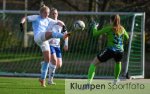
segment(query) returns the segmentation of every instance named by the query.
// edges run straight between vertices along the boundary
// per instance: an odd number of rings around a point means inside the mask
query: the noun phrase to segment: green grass
[[[150,79],[143,79],[127,80],[123,80],[120,82],[118,83],[120,84],[119,88],[115,86],[113,86],[114,88],[109,89],[108,83],[112,83],[112,79],[99,79],[93,80],[92,84],[97,84],[102,85],[103,83],[106,87],[107,88],[100,89],[96,89],[96,88],[91,91],[89,90],[71,89],[70,88],[70,83],[76,83],[81,84],[87,81],[86,79],[70,79],[66,80],[66,85],[65,83],[65,79],[54,79],[54,81],[58,84],[54,85],[47,85],[47,87],[41,87],[38,81],[38,78],[33,78],[15,77],[0,77],[0,94],[65,94],[65,85],[66,87],[66,94],[149,94],[150,88]],[[130,87],[126,87],[127,83],[128,84],[131,83],[132,85],[136,84],[142,84],[144,85],[144,89],[138,89],[140,88],[132,89],[127,89]],[[125,86],[123,89],[121,89],[123,85]],[[111,85],[112,87],[112,84]]]
[[[47,87],[43,88],[45,87],[41,87],[38,81],[38,78],[23,78],[7,77],[0,77],[0,94],[64,94],[65,90],[64,92],[65,88],[65,83],[64,79],[59,79],[53,80],[58,84],[56,85],[47,85]]]

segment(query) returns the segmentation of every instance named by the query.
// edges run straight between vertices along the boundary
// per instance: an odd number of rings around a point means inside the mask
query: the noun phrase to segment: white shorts
[[[39,47],[41,48],[42,52],[45,51],[50,51],[50,46],[48,41],[45,41],[45,33],[47,32],[41,32],[35,35],[37,36],[34,36],[34,40]]]

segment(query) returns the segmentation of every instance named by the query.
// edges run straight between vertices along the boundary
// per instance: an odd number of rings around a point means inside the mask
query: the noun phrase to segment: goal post
[[[96,22],[98,22],[96,23],[103,22],[103,26],[109,24],[111,14],[112,15],[119,14],[121,18],[121,22],[122,24],[125,28],[130,36],[130,39],[128,44],[129,45],[125,44],[125,52],[124,57],[122,61],[122,66],[121,78],[125,75],[135,78],[144,78],[144,74],[145,52],[145,17],[145,13],[127,12],[80,12],[74,11],[76,12],[66,11],[60,11],[59,14],[59,19],[65,22],[66,25],[68,29],[68,31],[73,31],[74,33],[69,39],[69,48],[68,52],[64,52],[62,49],[63,62],[62,66],[60,69],[56,70],[56,77],[75,78],[86,78],[87,76],[89,66],[92,61],[97,54],[98,53],[102,50],[103,50],[106,45],[107,40],[104,35],[100,37],[96,38],[92,36],[92,31],[91,33],[90,28],[91,20]],[[0,75],[15,76],[39,76],[40,74],[40,63],[43,59],[42,56],[41,51],[37,45],[36,46],[33,40],[33,36],[31,32],[28,32],[32,30],[31,26],[27,22],[28,31],[27,31],[26,35],[31,37],[28,39],[30,43],[29,47],[25,48],[20,46],[20,44],[14,46],[14,47],[10,45],[6,49],[6,46],[1,46],[0,51]],[[100,64],[97,68],[95,78],[112,78],[113,76],[114,66],[114,62],[113,58],[105,63]],[[17,37],[14,38],[16,38],[21,34],[19,31],[18,23],[16,22],[19,22],[14,15],[18,15],[20,14],[27,13],[27,15],[32,14],[37,14],[38,12],[39,11],[35,11],[32,13],[32,11],[20,11],[14,10],[16,11],[6,10],[7,14],[9,14],[8,19],[12,19],[14,23],[13,26],[18,33],[16,33]],[[85,22],[86,26],[84,31],[80,31],[74,32],[73,23],[77,20],[81,20]],[[1,43],[4,44],[8,41],[7,37],[5,37],[1,39],[1,35],[0,38],[3,42]],[[103,19],[98,19],[102,16],[104,16]],[[0,13],[4,13],[2,12],[0,11]],[[21,15],[20,18],[21,20]]]
[[[127,62],[126,66],[125,75],[131,78],[144,78],[145,62],[145,30],[144,32],[145,28],[144,30],[145,26],[145,14],[135,14],[132,21],[132,26],[130,36],[129,46],[128,49],[129,47],[127,58]]]

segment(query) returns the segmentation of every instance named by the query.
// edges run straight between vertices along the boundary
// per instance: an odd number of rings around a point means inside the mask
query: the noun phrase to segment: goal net
[[[56,74],[55,77],[63,77],[67,78],[71,77],[80,78],[86,78],[87,76],[89,66],[92,61],[97,54],[98,53],[105,48],[107,39],[106,39],[105,35],[100,36],[95,38],[92,34],[91,29],[91,24],[95,23],[99,23],[100,27],[102,27],[108,24],[109,24],[111,15],[120,14],[121,20],[121,24],[123,25],[130,36],[129,43],[128,41],[125,45],[125,50],[124,57],[122,60],[122,67],[121,76],[123,77],[124,75],[129,76],[139,77],[143,78],[144,76],[144,65],[145,55],[144,48],[145,43],[144,38],[144,28],[145,14],[143,13],[136,13],[116,12],[60,12],[59,19],[65,22],[66,25],[68,29],[68,31],[74,32],[74,33],[69,39],[69,49],[67,52],[63,51],[62,42],[61,46],[62,52],[63,64],[61,68],[56,70]],[[31,23],[27,23],[27,32],[23,33],[19,31],[19,22],[18,18],[22,19],[20,18],[24,15],[20,14],[16,14],[16,10],[15,13],[11,12],[12,13],[6,15],[7,19],[11,19],[13,23],[12,23],[10,27],[15,32],[10,32],[8,27],[8,29],[7,30],[5,26],[2,34],[0,36],[1,41],[0,44],[0,75],[17,76],[39,76],[40,72],[40,63],[43,59],[41,51],[38,46],[34,43],[32,33],[28,31],[32,31]],[[114,69],[114,63],[115,63],[113,59],[112,59],[108,61],[99,65],[97,68],[95,77],[98,78],[109,78],[113,77]],[[73,24],[76,20],[81,20],[85,22],[86,26],[85,30],[83,31],[74,31]],[[27,45],[25,48],[24,45],[25,41]]]

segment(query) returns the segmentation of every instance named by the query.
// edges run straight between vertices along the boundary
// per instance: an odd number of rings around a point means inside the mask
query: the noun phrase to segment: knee
[[[62,67],[62,63],[63,62],[59,61],[57,63],[57,68],[61,68]]]
[[[44,56],[44,61],[46,62],[50,62],[50,57],[48,56]]]
[[[61,68],[62,64],[57,64],[57,68]]]
[[[92,62],[92,64],[94,64],[96,66],[102,62],[100,61],[96,56]]]
[[[56,59],[52,59],[51,62],[54,66],[55,65],[57,64],[57,60]]]

